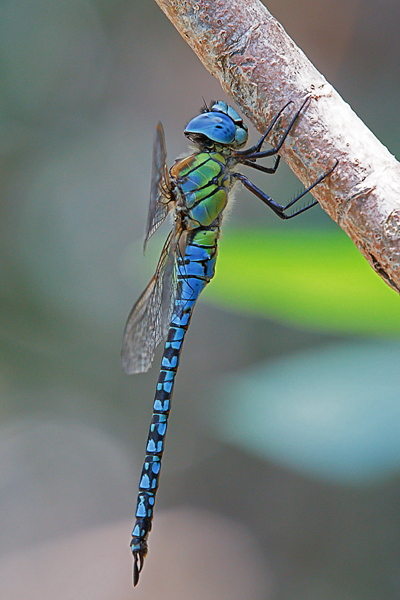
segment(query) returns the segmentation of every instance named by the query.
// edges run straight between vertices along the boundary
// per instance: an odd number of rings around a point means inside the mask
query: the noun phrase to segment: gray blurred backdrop
[[[260,600],[394,600],[400,597],[399,512],[400,476],[398,366],[398,342],[313,332],[215,306],[205,297],[197,306],[181,361],[149,554],[138,589],[131,589],[131,555],[128,547],[159,359],[149,373],[129,378],[122,373],[119,356],[123,327],[129,310],[151,276],[166,230],[158,235],[145,259],[140,249],[148,204],[152,140],[158,119],[165,125],[169,163],[187,148],[182,129],[206,100],[228,99],[153,1],[131,0],[2,0],[0,7],[0,149],[1,153],[0,238],[0,483],[1,519],[0,596],[5,599],[113,599],[142,598]],[[398,103],[400,88],[400,3],[381,0],[273,0],[265,3],[299,45],[393,154],[400,154]],[[226,227],[282,227],[262,204],[241,191]],[[277,200],[289,199],[301,187],[285,168],[273,178],[253,178]],[[307,214],[307,225],[328,229],[336,227],[320,209]]]

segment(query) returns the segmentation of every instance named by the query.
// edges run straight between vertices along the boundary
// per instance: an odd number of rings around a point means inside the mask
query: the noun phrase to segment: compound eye
[[[247,142],[248,138],[248,134],[247,130],[241,127],[237,127],[236,132],[235,138],[236,146],[239,147],[243,145]]]
[[[189,122],[184,133],[187,135],[193,134],[202,135],[214,142],[224,145],[230,145],[235,139],[236,127],[230,117],[222,113],[209,112],[200,114]]]

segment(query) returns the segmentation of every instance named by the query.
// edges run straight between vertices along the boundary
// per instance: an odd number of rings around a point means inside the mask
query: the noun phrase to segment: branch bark
[[[316,187],[313,193],[325,210],[350,237],[378,274],[396,291],[400,292],[400,165],[310,62],[259,0],[155,0],[192,48],[208,70],[219,80],[223,89],[240,107],[242,111],[262,134],[271,119],[285,103],[292,99],[297,109],[307,93],[312,96],[311,102],[282,149],[282,156],[306,187],[338,159],[340,163],[328,180]],[[276,130],[269,140],[273,143],[280,130]],[[283,119],[281,128],[288,123]]]

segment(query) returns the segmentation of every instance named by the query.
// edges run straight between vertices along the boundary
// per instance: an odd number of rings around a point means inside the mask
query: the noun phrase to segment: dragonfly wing
[[[171,187],[169,173],[166,164],[166,152],[164,131],[161,123],[158,123],[153,149],[152,175],[150,193],[150,199],[148,217],[145,235],[144,250],[149,239],[158,228],[164,221],[168,213],[175,204],[171,201]]]
[[[128,318],[124,333],[123,345],[121,354],[123,369],[128,374],[145,372],[150,368],[156,348],[162,340],[166,338],[176,294],[176,253],[177,243],[174,230],[168,237],[161,254],[155,274],[147,287],[134,306]]]

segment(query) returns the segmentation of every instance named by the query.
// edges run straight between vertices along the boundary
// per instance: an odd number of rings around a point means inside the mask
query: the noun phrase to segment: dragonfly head
[[[240,148],[247,142],[248,136],[248,129],[239,115],[234,109],[224,102],[218,100],[208,108],[189,122],[185,129],[184,134],[192,141],[202,147],[210,148],[216,144],[233,148]]]

